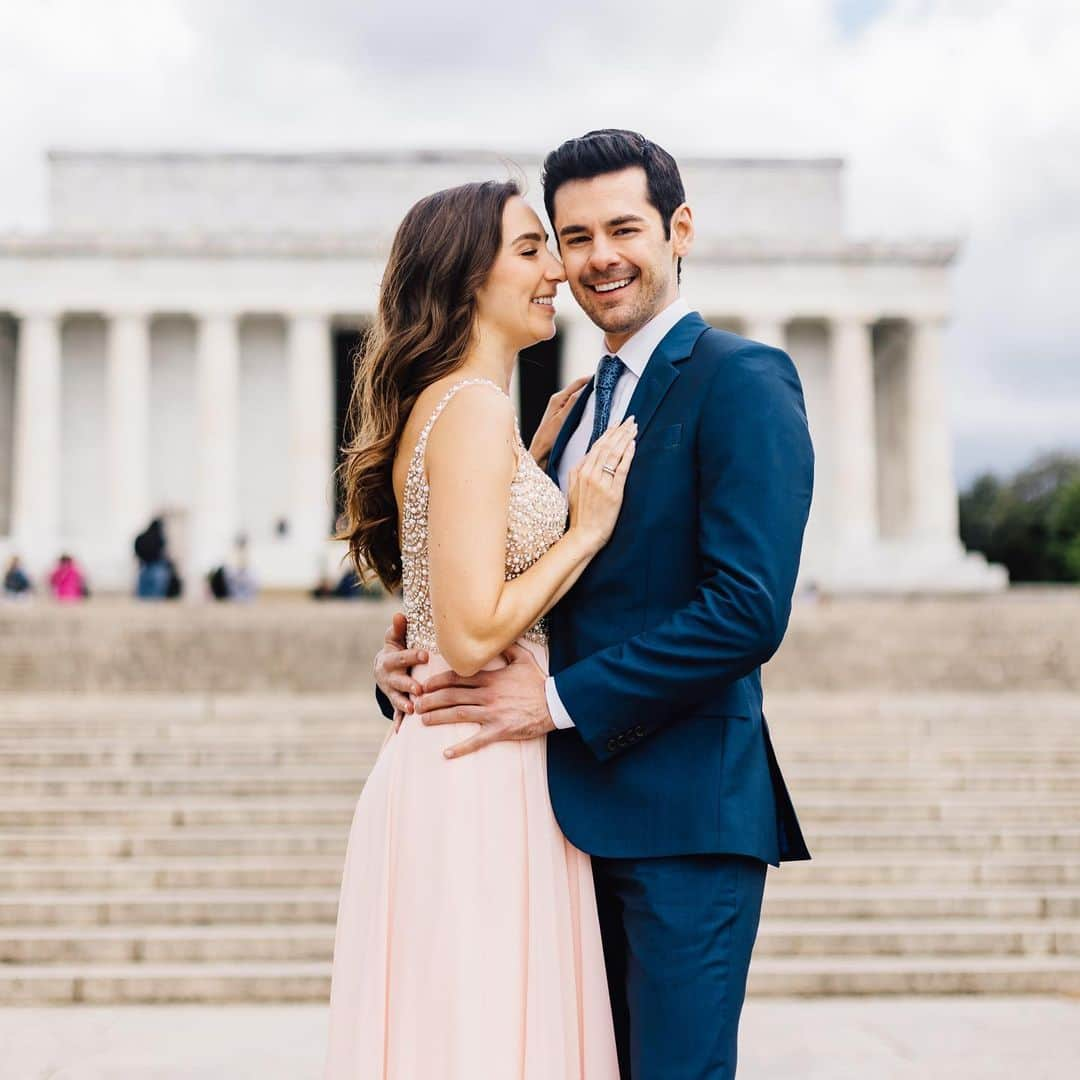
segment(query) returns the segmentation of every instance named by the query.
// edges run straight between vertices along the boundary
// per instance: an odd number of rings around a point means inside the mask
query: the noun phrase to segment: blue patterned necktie
[[[610,418],[612,401],[615,388],[625,366],[617,356],[605,355],[601,361],[595,383],[595,410],[593,427],[587,450],[591,448],[596,441],[607,429]]]

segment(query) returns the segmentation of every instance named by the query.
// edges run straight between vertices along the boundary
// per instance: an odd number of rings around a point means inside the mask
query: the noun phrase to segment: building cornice
[[[46,156],[49,162],[110,163],[241,163],[352,164],[487,163],[494,161],[509,161],[523,165],[540,166],[546,154],[534,150],[506,151],[476,148],[461,149],[439,148],[297,151],[249,150],[194,150],[172,149],[140,150],[112,149],[83,149],[58,147],[47,150]],[[758,167],[773,169],[780,167],[843,169],[846,160],[838,156],[748,156],[730,155],[706,156],[678,155],[680,166],[731,168],[744,169]]]
[[[141,233],[128,235],[110,234],[46,232],[0,234],[0,258],[178,258],[385,259],[390,242],[384,238],[364,234],[300,235],[292,233],[166,234]],[[770,240],[720,240],[696,244],[691,262],[706,264],[775,264],[779,263],[894,264],[944,267],[952,263],[960,250],[958,239],[929,238],[901,240],[810,240],[792,243]]]

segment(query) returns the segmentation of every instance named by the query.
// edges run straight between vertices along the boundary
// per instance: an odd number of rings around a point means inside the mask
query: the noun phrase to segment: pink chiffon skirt
[[[480,730],[474,723],[427,727],[408,715],[398,734],[389,733],[357,803],[348,841],[339,902],[333,960],[325,1080],[618,1080],[617,1062],[590,860],[563,837],[551,809],[546,776],[546,739],[496,743],[457,760],[444,759],[442,750]],[[421,680],[449,666],[438,654],[413,672]],[[546,670],[544,649],[522,640]]]

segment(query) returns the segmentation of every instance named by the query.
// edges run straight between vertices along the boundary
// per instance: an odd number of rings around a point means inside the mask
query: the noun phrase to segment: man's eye
[[[571,245],[578,245],[581,243],[586,242],[587,238],[585,237],[575,237],[566,242]]]
[[[627,227],[616,230],[616,235],[628,233],[635,233],[639,230],[632,228]]]

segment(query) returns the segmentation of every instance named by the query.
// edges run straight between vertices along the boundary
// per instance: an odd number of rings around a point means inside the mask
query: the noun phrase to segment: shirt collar
[[[652,354],[666,335],[691,309],[688,302],[681,297],[677,297],[671,304],[656,315],[633,335],[620,349],[617,355],[629,371],[640,379]]]

